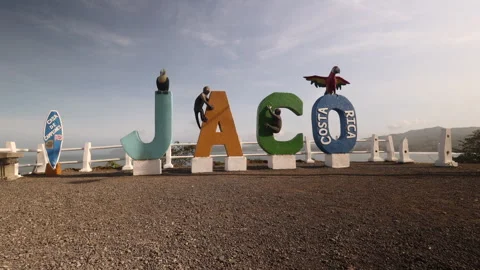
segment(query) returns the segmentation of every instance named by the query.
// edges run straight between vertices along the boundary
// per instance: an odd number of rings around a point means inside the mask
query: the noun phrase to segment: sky
[[[304,113],[300,117],[287,110],[282,110],[283,128],[277,139],[286,141],[300,132],[312,139],[310,116],[313,104],[325,92],[307,83],[303,76],[316,75],[327,76],[333,66],[338,65],[342,71],[339,75],[351,83],[338,92],[349,99],[356,109],[359,136],[384,135],[432,126],[453,127],[480,126],[480,95],[474,78],[478,78],[480,54],[480,0],[449,1],[445,0],[301,0],[295,1],[273,0],[218,0],[172,1],[150,0],[65,0],[37,1],[18,0],[0,2],[0,143],[15,141],[18,147],[34,147],[41,142],[45,121],[49,110],[59,110],[64,126],[64,147],[80,147],[89,140],[93,146],[120,144],[120,138],[137,129],[143,141],[148,142],[154,138],[154,102],[155,80],[162,68],[166,68],[173,97],[173,141],[196,142],[199,132],[193,113],[193,101],[206,84],[213,90],[226,91],[239,136],[241,141],[256,141],[255,129],[257,105],[272,92],[292,92],[304,101]],[[338,116],[334,114],[330,119],[331,133],[339,134]]]

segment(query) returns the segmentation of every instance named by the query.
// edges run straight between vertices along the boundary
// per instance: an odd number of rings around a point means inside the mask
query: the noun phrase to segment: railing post
[[[387,159],[385,160],[389,161],[394,162],[398,160],[396,156],[395,157],[395,153],[393,141],[393,138],[390,134],[387,138]]]
[[[438,148],[438,158],[435,162],[434,165],[438,167],[457,167],[458,163],[454,161],[453,162],[452,151],[452,142],[451,129],[442,128],[439,141]]]
[[[7,141],[6,144],[6,148],[8,148],[11,150],[9,151],[15,153],[17,152],[16,143],[12,141]],[[14,166],[14,174],[16,178],[21,177],[23,176],[19,175],[19,164],[17,161]]]
[[[48,164],[48,157],[45,146],[44,144],[38,144],[37,147],[37,157],[36,164],[42,164],[40,165],[36,165],[34,171],[35,174],[41,174],[45,173],[47,164]]]
[[[123,171],[128,170],[133,170],[132,158],[126,153],[125,154],[125,164],[122,168]]]
[[[172,163],[172,152],[171,150],[172,146],[171,143],[166,152],[166,160],[164,165],[164,169],[171,168],[173,168],[174,167]]]
[[[311,144],[307,137],[308,136],[304,136],[305,152],[305,158],[306,163],[315,163],[315,162],[312,158]]]
[[[82,169],[81,168],[80,172],[90,172],[92,171],[91,164],[91,142],[86,142],[84,146],[83,162]]]
[[[380,156],[379,145],[378,136],[374,134],[373,134],[371,138],[370,152],[371,154],[369,159],[367,160],[370,162],[380,162],[384,161]]]
[[[400,145],[399,152],[399,163],[414,163],[414,162],[409,156],[409,152],[408,141],[406,137],[402,140],[402,141]]]

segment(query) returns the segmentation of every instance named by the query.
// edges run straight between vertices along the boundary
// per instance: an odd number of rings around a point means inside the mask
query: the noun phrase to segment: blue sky
[[[256,109],[261,100],[272,92],[292,92],[304,100],[304,115],[299,117],[283,109],[284,129],[278,139],[289,139],[300,131],[311,137],[310,114],[313,103],[324,91],[312,86],[302,78],[307,75],[327,75],[334,64],[341,68],[341,76],[352,83],[339,91],[352,102],[357,112],[359,135],[398,133],[412,129],[435,126],[453,127],[480,126],[480,95],[475,82],[479,71],[480,20],[478,16],[480,0],[447,1],[443,0],[342,0],[320,1],[241,0],[224,1],[202,0],[195,1],[123,0],[33,1],[1,1],[0,8],[0,141],[15,140],[19,147],[33,147],[42,141],[43,124],[50,109],[58,110],[64,123],[66,147],[75,147],[89,140],[94,145],[120,144],[120,138],[137,129],[145,143],[153,139],[155,78],[164,67],[171,80],[170,88],[174,96],[174,141],[196,141],[199,131],[193,116],[193,101],[205,85],[227,93],[241,140],[255,140]]]

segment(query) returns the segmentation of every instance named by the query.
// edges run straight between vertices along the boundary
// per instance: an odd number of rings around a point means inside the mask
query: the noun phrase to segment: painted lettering
[[[328,114],[328,108],[319,108],[318,111],[320,113],[322,113],[326,115]]]
[[[352,110],[347,110],[349,111],[345,111],[345,116],[348,117],[355,117],[355,112]]]
[[[323,145],[327,145],[331,143],[331,141],[332,141],[330,136],[328,136],[326,137],[321,137],[321,142]],[[324,139],[328,138],[326,139],[328,139],[328,141],[324,141]]]

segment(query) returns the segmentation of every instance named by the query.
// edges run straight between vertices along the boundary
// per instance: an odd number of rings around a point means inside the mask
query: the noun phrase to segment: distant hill
[[[395,149],[397,152],[401,141],[405,137],[407,137],[409,145],[409,150],[413,152],[438,152],[437,148],[442,127],[437,126],[437,127],[428,128],[416,130],[411,130],[404,133],[392,134]],[[472,134],[476,130],[480,129],[480,127],[466,127],[462,128],[452,128],[452,143],[454,149],[459,147],[459,141],[464,139],[467,136]],[[357,143],[354,149],[356,151],[362,151],[369,150],[369,143]],[[243,151],[248,153],[255,152],[258,146],[256,145],[247,145],[243,146]],[[123,149],[114,149],[110,154],[121,157],[124,153]],[[213,146],[212,152],[224,152],[224,147],[222,146]],[[386,151],[385,143],[380,143],[380,150]],[[318,151],[318,148],[312,143],[312,151]],[[386,139],[387,135],[378,136],[381,139]]]
[[[416,130],[411,130],[404,133],[394,134],[390,134],[392,137],[394,142],[394,146],[397,151],[400,144],[404,137],[408,138],[409,150],[413,152],[434,152],[438,151],[437,147],[439,142],[439,136],[440,136],[442,127],[437,126],[437,127],[428,128]],[[460,128],[452,128],[452,145],[454,149],[460,147],[460,141],[462,140],[467,136],[472,134],[476,130],[480,129],[480,127],[464,127]],[[354,150],[368,150],[368,144],[364,143],[358,143]],[[388,135],[383,135],[378,137],[381,139],[386,139]],[[381,151],[385,149],[384,144],[380,144]]]

